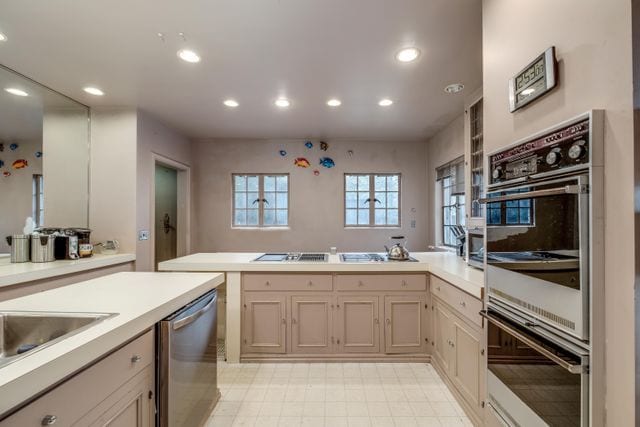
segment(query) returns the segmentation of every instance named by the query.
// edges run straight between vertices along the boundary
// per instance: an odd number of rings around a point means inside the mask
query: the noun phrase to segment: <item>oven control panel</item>
[[[514,179],[523,178],[533,175],[561,170],[566,168],[589,163],[590,159],[589,152],[589,120],[583,120],[539,137],[523,142],[491,155],[489,159],[489,180],[490,184],[504,183]]]

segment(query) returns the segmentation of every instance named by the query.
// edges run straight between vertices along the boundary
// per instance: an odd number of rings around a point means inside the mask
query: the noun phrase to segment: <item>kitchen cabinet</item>
[[[69,426],[74,425],[148,427],[155,425],[154,406],[155,379],[154,372],[154,332],[151,330],[100,360],[46,393],[7,418],[0,422],[0,427],[25,427],[47,425]]]
[[[325,354],[333,352],[332,338],[333,338],[333,313],[334,305],[332,295],[315,296],[315,295],[303,296],[291,296],[291,313],[290,317],[291,327],[291,337],[292,353],[302,353]]]
[[[342,353],[380,353],[380,333],[379,300],[378,296],[362,295],[351,295],[337,297],[336,314],[336,336],[338,347],[338,351]]]
[[[465,127],[464,131],[465,135],[465,190],[468,209],[466,213],[466,223],[469,228],[484,227],[485,222],[484,217],[485,216],[484,207],[479,201],[484,195],[484,160],[483,127],[483,107],[482,90],[480,89],[470,96],[470,100],[465,109]]]
[[[463,404],[474,416],[476,423],[481,424],[484,414],[485,373],[486,367],[484,329],[482,320],[475,310],[479,311],[482,307],[482,302],[472,296],[461,291],[438,277],[431,276],[432,285],[431,292],[434,298],[432,303],[434,335],[432,343],[433,352],[432,359],[436,368],[450,385],[453,390],[460,398]],[[500,342],[500,337],[493,337],[494,345]]]
[[[259,292],[261,293],[247,293],[244,298],[243,310],[242,341],[242,347],[244,352],[253,353],[285,353],[286,349],[286,296],[276,293]]]
[[[242,358],[278,357],[291,355],[314,358],[343,356],[349,358],[358,355],[377,358],[407,356],[427,359],[430,320],[428,283],[426,274],[318,274],[244,273],[242,283],[243,300],[242,335]]]
[[[421,293],[417,293],[419,294],[384,296],[385,306],[385,347],[386,353],[421,353],[426,352],[426,347],[427,338],[426,334],[427,322],[427,310],[426,295]]]

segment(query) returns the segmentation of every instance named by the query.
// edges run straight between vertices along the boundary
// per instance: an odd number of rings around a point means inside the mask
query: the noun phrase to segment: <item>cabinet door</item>
[[[334,349],[331,341],[332,335],[332,311],[333,299],[331,295],[321,296],[315,296],[291,296],[291,314],[290,318],[291,326],[291,337],[292,353],[312,353],[316,354],[325,353],[331,353]]]
[[[463,395],[466,401],[479,409],[481,392],[480,387],[480,377],[482,366],[481,347],[481,333],[457,318],[453,320],[453,363],[451,367],[450,375],[457,388]]]
[[[285,353],[286,347],[286,300],[285,296],[274,293],[246,293],[244,297],[242,335],[242,347],[244,353]]]
[[[380,348],[379,303],[378,296],[359,295],[357,296],[339,296],[337,300],[336,311],[336,332],[335,336],[338,344],[338,351],[342,353],[380,353]]]
[[[433,309],[433,331],[435,344],[433,356],[444,370],[448,372],[450,368],[451,357],[452,329],[452,315],[440,302],[434,301]]]
[[[426,320],[427,314],[426,297],[423,293],[414,295],[392,296],[385,296],[385,349],[386,353],[422,353],[426,352]]]

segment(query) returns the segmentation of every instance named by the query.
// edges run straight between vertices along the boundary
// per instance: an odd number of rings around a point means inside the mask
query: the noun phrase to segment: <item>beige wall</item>
[[[303,140],[289,141],[272,141],[217,140],[193,142],[194,173],[194,220],[192,238],[195,251],[326,251],[334,245],[340,251],[381,251],[391,235],[403,234],[407,237],[410,250],[423,250],[427,247],[426,178],[426,146],[424,142],[376,141],[330,141],[329,152],[305,149]],[[244,230],[231,228],[231,173],[290,173],[290,230]],[[402,229],[345,229],[343,218],[343,177],[345,172],[402,172]],[[318,166],[318,158],[324,155],[332,157],[337,165],[332,170]],[[312,165],[309,169],[295,167],[292,160],[299,156],[307,156]],[[277,152],[284,148],[289,154],[283,159]],[[313,171],[317,167],[321,176],[314,176]],[[416,220],[416,228],[411,228],[411,220]],[[348,155],[348,150],[353,150],[353,156]]]
[[[92,241],[97,242],[116,238],[121,244],[120,252],[135,253],[136,247],[136,163],[137,116],[135,109],[123,108],[92,108],[91,113],[91,167],[90,200],[90,218],[89,225],[92,230]]]
[[[591,109],[606,109],[605,122],[605,269],[606,384],[601,383],[602,366],[599,358],[595,362],[596,386],[600,392],[606,387],[606,426],[635,426],[634,403],[634,267],[633,144],[631,36],[631,1],[584,0],[580,2],[541,0],[537,2],[515,2],[507,0],[483,0],[483,39],[484,139],[487,151],[491,151],[532,133]],[[507,85],[508,79],[537,55],[551,45],[555,45],[560,63],[560,86],[552,93],[515,114],[508,112]],[[595,426],[605,425],[601,411],[591,423]],[[602,399],[596,398],[594,404],[602,410]],[[594,319],[596,324],[603,319]]]
[[[428,210],[427,218],[429,218],[427,240],[428,244],[433,245],[442,245],[442,234],[439,230],[441,225],[439,205],[440,196],[437,191],[436,178],[436,168],[464,154],[464,114],[462,114],[429,140],[427,146],[426,166],[427,170]]]
[[[144,112],[138,111],[137,146],[137,210],[136,214],[137,230],[150,230],[150,240],[136,242],[136,269],[140,271],[152,271],[154,258],[153,244],[154,234],[154,220],[151,216],[151,208],[154,181],[153,177],[154,165],[153,153],[157,154],[187,166],[191,166],[191,145],[188,139],[174,131]]]
[[[33,174],[42,174],[42,158],[35,158],[35,151],[42,151],[42,140],[33,140],[31,141],[15,141],[19,146],[16,151],[11,151],[9,147],[10,143],[6,141],[4,152],[0,153],[0,159],[4,160],[4,165],[0,170],[0,253],[7,253],[11,251],[4,237],[13,234],[21,234],[25,223],[25,219],[32,216],[32,194]],[[28,167],[18,170],[12,169],[12,163],[19,159],[27,159]],[[10,172],[12,176],[6,177],[1,175],[6,171]]]

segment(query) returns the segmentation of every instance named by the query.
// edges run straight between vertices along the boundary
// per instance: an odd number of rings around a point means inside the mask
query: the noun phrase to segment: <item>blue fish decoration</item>
[[[4,143],[0,143],[0,152],[3,152],[4,150]]]
[[[42,152],[40,151],[36,151],[35,153],[35,157],[37,158],[41,158],[42,156]]]
[[[280,156],[284,157],[285,155],[286,157],[287,153],[285,150],[280,150],[279,152]]]
[[[9,147],[11,151],[15,151],[18,147],[18,144],[14,143],[11,143]]]
[[[1,169],[4,165],[4,161],[2,160],[0,160],[0,167]]]
[[[311,141],[307,141],[306,140],[305,145],[308,149],[311,149],[313,147],[313,143]]]
[[[334,160],[328,157],[324,157],[320,159],[320,165],[326,168],[332,168],[336,165],[335,164]]]

